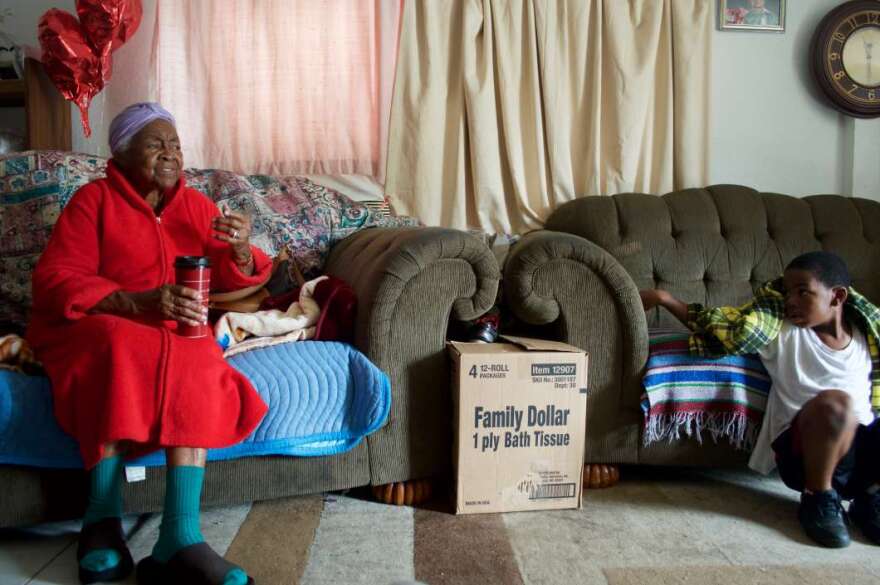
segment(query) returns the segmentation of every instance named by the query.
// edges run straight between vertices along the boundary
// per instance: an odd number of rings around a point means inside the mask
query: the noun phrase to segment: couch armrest
[[[445,347],[449,316],[463,320],[480,316],[495,304],[500,274],[495,258],[483,242],[467,233],[451,229],[418,227],[414,228],[373,228],[357,232],[334,246],[326,264],[326,272],[345,280],[354,288],[358,301],[354,344],[391,378],[392,404],[387,425],[368,438],[372,483],[379,484],[433,475],[447,470],[451,459],[451,422],[452,410],[449,365]]]
[[[554,323],[558,338],[589,352],[589,391],[587,405],[587,450],[585,460],[589,462],[636,463],[639,440],[641,379],[648,353],[647,323],[636,285],[620,263],[602,248],[580,236],[541,229],[526,235],[512,248],[504,267],[505,297],[514,314],[523,321],[536,325]]]

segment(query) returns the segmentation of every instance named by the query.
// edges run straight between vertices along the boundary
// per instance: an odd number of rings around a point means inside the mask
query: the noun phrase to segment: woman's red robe
[[[255,264],[253,275],[244,275],[233,262],[230,245],[213,238],[212,220],[220,211],[206,196],[179,181],[159,214],[136,192],[117,166],[110,162],[105,179],[92,182],[78,190],[63,211],[33,274],[34,305],[27,335],[52,382],[55,415],[61,427],[78,440],[86,469],[98,464],[105,443],[125,440],[137,443],[133,455],[172,446],[213,448],[227,446],[246,438],[268,410],[249,382],[223,360],[221,350],[211,336],[194,340],[175,334],[176,323],[156,317],[124,317],[89,313],[98,302],[114,291],[146,291],[174,281],[174,259],[180,255],[206,255],[212,259],[211,290],[234,290],[266,281],[272,262],[258,249],[252,248]]]

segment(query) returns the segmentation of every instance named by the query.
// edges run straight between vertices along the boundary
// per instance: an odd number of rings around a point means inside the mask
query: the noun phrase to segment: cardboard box
[[[450,342],[449,348],[453,363],[455,416],[456,514],[464,514],[528,510],[580,508],[584,449],[588,356],[584,351],[564,343],[508,336],[504,336],[501,343],[490,344]]]

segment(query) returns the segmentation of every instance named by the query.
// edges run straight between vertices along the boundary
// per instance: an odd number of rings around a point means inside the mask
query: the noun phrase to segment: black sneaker
[[[845,514],[839,496],[835,490],[831,489],[827,491],[813,494],[801,493],[801,501],[798,512],[798,517],[808,536],[821,545],[830,548],[842,548],[850,545],[850,538],[845,519]]]
[[[872,494],[864,493],[857,496],[850,507],[849,514],[853,521],[861,530],[865,536],[875,544],[880,544],[880,492]]]

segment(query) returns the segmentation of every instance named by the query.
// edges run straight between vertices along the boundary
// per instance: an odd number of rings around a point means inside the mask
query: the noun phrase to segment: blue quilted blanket
[[[268,413],[250,436],[237,445],[208,451],[208,461],[259,455],[317,456],[340,453],[355,447],[364,437],[384,424],[390,408],[390,384],[387,376],[358,351],[349,345],[337,342],[301,341],[267,347],[234,356],[228,362],[249,379],[269,407]],[[53,415],[51,390],[48,378],[29,376],[0,370],[0,463],[59,468],[82,468],[77,443],[60,429]],[[164,464],[164,453],[156,452],[127,464],[152,466]]]

